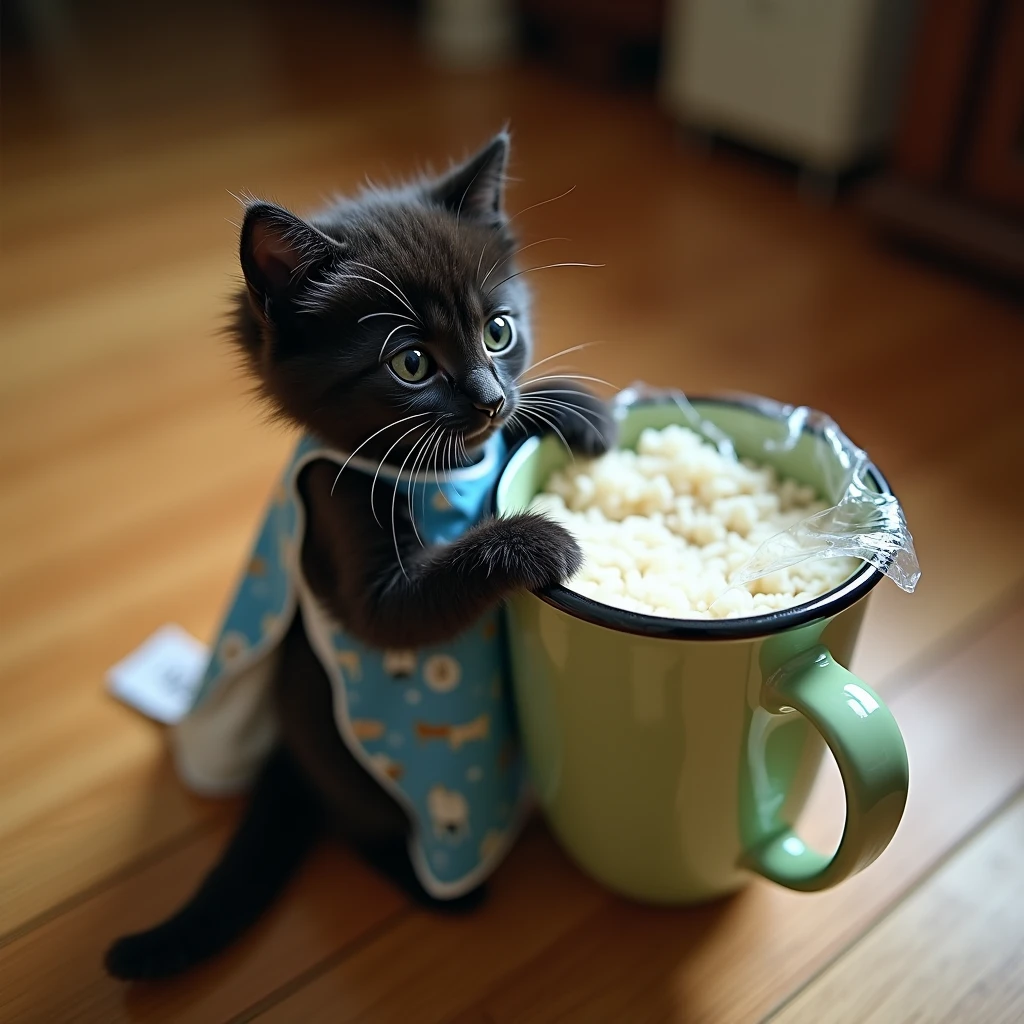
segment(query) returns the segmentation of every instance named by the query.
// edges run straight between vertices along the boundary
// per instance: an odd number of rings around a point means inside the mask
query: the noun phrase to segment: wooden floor
[[[460,78],[424,67],[400,21],[301,8],[214,10],[184,3],[162,24],[141,4],[56,43],[48,60],[4,59],[0,424],[0,1020],[23,1022],[207,1021],[530,1022],[560,1021],[1011,1022],[1024,1016],[1024,687],[1021,656],[1024,631],[1024,320],[1006,299],[876,244],[852,210],[802,205],[787,177],[743,157],[683,151],[650,96],[601,94],[535,67]],[[178,982],[128,988],[103,976],[99,956],[113,936],[151,923],[178,904],[217,855],[239,807],[189,797],[169,769],[161,731],[104,694],[104,670],[168,620],[208,639],[291,437],[261,421],[217,332],[235,276],[235,192],[244,189],[307,209],[328,192],[460,154],[510,118],[515,135],[513,210],[575,188],[573,194],[520,217],[524,237],[570,236],[545,247],[552,257],[608,264],[604,270],[556,270],[535,276],[541,354],[596,339],[587,369],[623,385],[638,377],[691,390],[746,389],[828,409],[876,458],[903,498],[925,574],[913,598],[886,584],[875,592],[854,668],[889,700],[907,738],[913,781],[906,817],[891,848],[865,873],[829,893],[804,897],[760,882],[721,905],[669,912],[622,903],[581,875],[536,821],[494,880],[492,902],[469,920],[440,920],[416,910],[344,848],[321,848],[267,919],[226,956]],[[804,826],[811,837],[834,842],[842,813],[835,768],[826,767]]]

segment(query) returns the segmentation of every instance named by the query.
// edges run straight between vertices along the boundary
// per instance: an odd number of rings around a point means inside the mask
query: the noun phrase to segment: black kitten
[[[267,202],[249,205],[241,231],[240,258],[247,288],[239,298],[236,337],[251,372],[274,410],[337,449],[414,467],[428,450],[450,466],[472,462],[495,431],[514,429],[525,394],[536,395],[543,419],[579,452],[599,454],[614,441],[614,423],[605,405],[571,380],[553,379],[522,386],[531,346],[528,292],[514,265],[516,246],[501,205],[509,138],[501,133],[477,155],[440,178],[392,190],[370,190],[306,221]],[[223,858],[184,909],[157,929],[119,940],[107,953],[107,970],[122,978],[158,977],[178,972],[224,948],[268,906],[324,825],[344,835],[418,901],[436,905],[412,873],[404,842],[410,825],[402,808],[353,757],[333,726],[330,683],[296,615],[283,646],[273,688],[282,744],[265,765],[244,820]],[[540,516],[524,514],[485,520],[451,544],[421,547],[404,501],[393,502],[391,486],[377,481],[375,518],[369,477],[319,460],[306,468],[299,483],[309,520],[302,549],[302,568],[313,592],[333,617],[364,642],[380,648],[414,647],[451,639],[518,588],[535,590],[564,581],[578,569],[582,555],[564,528]],[[439,907],[458,911],[479,902],[480,890]]]

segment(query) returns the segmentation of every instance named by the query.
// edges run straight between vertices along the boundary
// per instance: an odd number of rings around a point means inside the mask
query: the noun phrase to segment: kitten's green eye
[[[411,383],[420,383],[433,373],[433,366],[429,357],[418,349],[406,349],[392,357],[390,364],[393,371],[401,380]]]
[[[485,347],[492,352],[501,352],[507,350],[514,344],[516,337],[516,330],[514,321],[509,315],[499,315],[491,318],[484,328],[483,336]]]

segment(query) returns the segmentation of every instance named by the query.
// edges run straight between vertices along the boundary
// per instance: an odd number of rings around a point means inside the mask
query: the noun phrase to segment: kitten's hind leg
[[[470,912],[481,906],[488,896],[488,886],[485,882],[462,896],[450,899],[436,898],[426,891],[416,874],[409,859],[407,848],[402,844],[395,843],[362,849],[365,857],[384,874],[417,905],[437,912],[456,915]]]

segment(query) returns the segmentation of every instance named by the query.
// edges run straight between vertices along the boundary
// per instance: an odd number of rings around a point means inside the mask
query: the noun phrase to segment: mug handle
[[[839,847],[831,857],[808,848],[792,828],[782,825],[779,831],[747,852],[744,866],[787,888],[808,892],[831,887],[869,865],[887,847],[899,824],[906,802],[909,781],[908,762],[903,738],[892,714],[874,691],[833,659],[826,647],[818,645],[783,663],[763,683],[760,696],[761,706],[772,716],[798,711],[820,733],[837,762],[845,789],[846,821]]]

